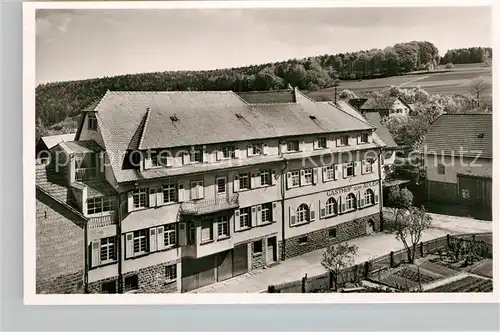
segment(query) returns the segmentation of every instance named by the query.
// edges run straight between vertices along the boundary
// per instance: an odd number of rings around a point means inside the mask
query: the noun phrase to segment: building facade
[[[46,168],[56,167],[59,181],[57,195],[67,196],[66,203],[85,217],[84,236],[85,247],[84,290],[89,293],[145,293],[186,292],[257,269],[276,264],[285,259],[356,237],[379,231],[381,227],[381,152],[384,144],[375,140],[373,126],[326,103],[312,101],[296,89],[282,91],[241,93],[223,92],[110,92],[84,110],[75,141],[61,143],[51,150],[53,161]],[[36,178],[40,189],[54,187],[50,179]]]

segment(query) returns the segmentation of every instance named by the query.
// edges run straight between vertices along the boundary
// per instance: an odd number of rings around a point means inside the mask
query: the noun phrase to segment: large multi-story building
[[[229,91],[205,92],[108,92],[100,99],[85,109],[74,141],[62,142],[51,150],[51,163],[37,165],[37,195],[39,204],[37,222],[37,272],[43,270],[53,283],[36,280],[39,292],[70,292],[83,290],[90,293],[141,292],[186,292],[257,269],[276,264],[285,259],[356,237],[381,230],[381,177],[380,154],[384,144],[373,140],[374,126],[326,102],[314,102],[296,89],[282,91],[237,93]],[[83,269],[74,268],[66,274],[73,279],[72,287],[61,290],[57,287],[66,273],[57,268],[48,273],[52,260],[45,253],[48,247],[62,249],[58,259],[68,254],[68,260],[82,262]],[[65,221],[47,223],[47,210],[51,220],[67,216]],[[75,275],[82,272],[82,284],[74,282]],[[64,241],[69,242],[74,250],[65,250]]]

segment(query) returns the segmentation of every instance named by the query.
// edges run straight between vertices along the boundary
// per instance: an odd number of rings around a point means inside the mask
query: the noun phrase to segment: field
[[[357,81],[345,81],[340,84],[338,91],[346,89],[354,91],[356,93],[368,92],[376,90],[383,91],[387,89],[391,86],[408,87],[415,87],[419,86],[431,94],[438,94],[449,95],[458,94],[469,95],[472,91],[471,83],[474,78],[481,77],[486,81],[487,89],[482,93],[483,97],[490,97],[492,94],[492,67],[483,67],[479,64],[468,64],[466,65],[457,65],[456,68],[449,72],[427,72],[415,74],[397,76]],[[333,88],[328,88],[323,90],[310,93],[309,96],[316,99],[333,99]],[[439,67],[439,71],[443,70]]]

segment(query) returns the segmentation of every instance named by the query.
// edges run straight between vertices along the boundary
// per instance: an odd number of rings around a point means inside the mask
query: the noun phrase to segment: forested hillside
[[[333,55],[325,55],[245,67],[205,71],[184,71],[135,74],[67,82],[58,82],[39,85],[36,90],[37,135],[47,133],[47,128],[66,119],[67,126],[72,126],[72,118],[84,107],[100,97],[108,90],[228,90],[239,91],[281,89],[291,85],[300,89],[312,91],[331,86],[335,80],[363,79],[396,75],[416,70],[424,69],[439,63],[439,51],[432,43],[424,41],[414,41],[407,43],[402,43],[383,49],[374,49],[350,53],[341,53]]]
[[[445,55],[441,59],[441,64],[451,63],[456,64],[480,63],[488,61],[492,58],[492,48],[484,47],[473,47],[469,48],[452,49],[447,51]]]

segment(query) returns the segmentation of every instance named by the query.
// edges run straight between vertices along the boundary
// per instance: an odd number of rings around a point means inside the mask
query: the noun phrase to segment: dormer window
[[[287,142],[287,151],[290,152],[299,151],[299,141],[297,140],[291,140]]]
[[[369,137],[370,136],[366,133],[362,133],[364,134],[361,134],[360,139],[360,143],[368,143]]]
[[[190,161],[195,163],[199,163],[203,162],[202,149],[201,147],[197,146],[193,146],[190,151]]]
[[[97,119],[95,113],[96,112],[89,112],[88,115],[88,130],[95,131],[97,130]]]
[[[168,151],[164,150],[160,151],[151,151],[151,159],[152,167],[162,167],[171,166],[169,165],[168,164]]]
[[[349,137],[348,135],[344,135],[337,138],[337,146],[347,146],[349,143]]]

